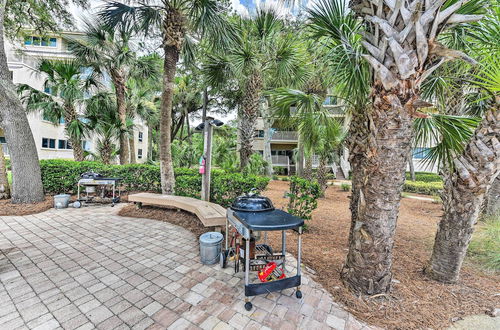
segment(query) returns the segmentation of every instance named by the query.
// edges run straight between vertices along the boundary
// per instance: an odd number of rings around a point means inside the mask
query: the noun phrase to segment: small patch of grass
[[[351,185],[346,183],[342,183],[341,185],[341,189],[344,191],[350,191],[351,189]]]
[[[500,271],[500,214],[486,219],[485,221],[479,223],[473,236],[468,251],[468,255],[475,261],[486,269],[491,271],[498,272]]]
[[[432,195],[433,203],[436,204],[441,204],[442,202],[442,200],[439,194],[434,194]]]

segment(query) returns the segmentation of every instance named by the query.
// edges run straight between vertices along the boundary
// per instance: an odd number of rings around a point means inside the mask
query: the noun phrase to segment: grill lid
[[[231,207],[234,211],[254,212],[258,212],[271,211],[275,209],[270,199],[266,197],[257,195],[248,195],[246,196],[241,196],[236,198]]]

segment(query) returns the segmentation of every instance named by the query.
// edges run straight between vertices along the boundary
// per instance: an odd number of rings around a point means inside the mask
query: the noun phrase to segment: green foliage
[[[473,236],[468,251],[468,255],[476,260],[487,269],[495,271],[500,271],[500,217],[496,216],[488,219],[483,223],[480,224]]]
[[[245,168],[244,167],[243,173],[249,175],[263,175],[265,174],[265,170],[268,163],[265,161],[261,155],[257,153],[253,153],[249,158],[249,162]]]
[[[77,162],[66,160],[41,160],[41,165],[43,185],[46,193],[56,194],[61,193],[76,193],[76,185],[82,173],[92,171],[99,173],[105,176],[122,178],[123,188],[127,191],[150,191],[161,192],[160,171],[159,165],[139,164],[115,165],[106,165],[102,163],[89,161]],[[230,173],[220,170],[212,170],[211,201],[227,207],[236,197],[255,188],[261,191],[267,186],[269,179],[265,177],[235,173]],[[182,168],[175,168],[176,184],[176,195],[200,198],[201,184],[201,176],[196,169]]]
[[[430,182],[414,181],[416,182],[410,181],[406,181],[403,188],[403,191],[407,192],[423,194],[430,195],[439,194],[440,192],[443,188],[443,183],[441,182]]]
[[[342,183],[341,185],[341,189],[344,191],[350,191],[351,189],[351,185],[347,183]]]
[[[310,220],[312,217],[312,213],[317,207],[317,200],[321,194],[320,185],[315,181],[311,181],[299,177],[293,176],[290,179],[290,192],[287,194],[289,198],[288,211],[289,213],[306,220]]]
[[[428,172],[415,172],[415,181],[430,182],[442,182],[442,179],[440,175],[434,173]],[[411,176],[409,172],[406,172],[406,180],[410,180]]]

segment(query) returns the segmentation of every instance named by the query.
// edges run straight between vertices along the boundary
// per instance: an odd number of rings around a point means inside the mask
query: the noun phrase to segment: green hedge
[[[432,182],[442,182],[442,179],[440,175],[434,173],[426,172],[415,172],[415,181]],[[411,179],[410,173],[408,172],[406,172],[406,179],[409,180]]]
[[[443,188],[443,183],[441,182],[432,182],[414,181],[416,182],[410,181],[406,181],[403,188],[403,191],[408,192],[424,194],[431,195],[438,194]]]
[[[52,194],[67,193],[76,193],[76,185],[82,173],[92,171],[99,173],[105,176],[122,178],[123,188],[128,191],[150,191],[161,192],[160,171],[159,166],[142,164],[114,165],[106,165],[99,162],[79,162],[64,160],[40,160],[44,188],[46,193]],[[214,169],[212,173],[211,192],[211,201],[222,205],[227,206],[238,196],[255,188],[259,190],[264,190],[269,182],[269,178],[251,175],[244,175],[237,173],[227,173],[221,170]],[[176,195],[200,198],[201,182],[201,176],[196,169],[178,168],[174,171],[176,179]]]

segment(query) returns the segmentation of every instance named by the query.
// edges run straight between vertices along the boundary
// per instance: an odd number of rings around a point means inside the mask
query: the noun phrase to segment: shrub
[[[137,164],[117,165],[106,165],[99,162],[79,162],[64,160],[41,160],[41,165],[43,185],[46,193],[54,194],[59,193],[76,193],[77,183],[82,173],[92,171],[99,173],[105,176],[122,178],[122,187],[127,191],[146,191],[161,192],[160,169],[158,165]],[[244,175],[237,173],[229,173],[214,168],[211,178],[211,201],[227,207],[237,196],[250,191],[253,187],[263,191],[269,182],[268,178],[252,175]],[[196,169],[182,168],[176,168],[174,172],[176,179],[176,195],[200,198],[201,184],[201,176]]]
[[[403,188],[403,191],[407,192],[425,194],[429,195],[438,194],[443,188],[443,183],[441,182],[430,182],[414,181],[416,182],[410,181],[406,181]]]
[[[350,191],[351,189],[351,185],[347,183],[342,183],[341,185],[341,189],[344,191]]]
[[[432,182],[442,182],[442,179],[440,175],[434,173],[426,172],[415,172],[415,181]],[[411,178],[410,173],[408,172],[406,172],[406,180],[410,180]]]
[[[317,208],[317,200],[320,196],[321,192],[319,184],[315,181],[308,180],[298,177],[292,176],[290,179],[290,192],[286,195],[289,197],[288,212],[305,220],[311,220],[313,210]]]
[[[468,251],[468,255],[474,259],[487,269],[494,271],[500,271],[500,216],[495,216],[488,219],[482,224],[480,224],[473,235]]]

